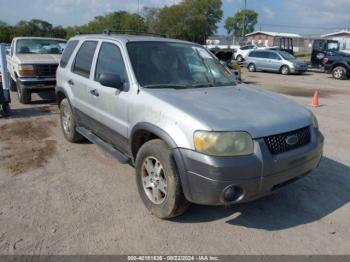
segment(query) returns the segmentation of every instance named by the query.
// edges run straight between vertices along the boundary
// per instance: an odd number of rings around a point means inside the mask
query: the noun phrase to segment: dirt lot
[[[314,90],[320,90],[322,107],[313,110],[319,119],[320,127],[326,138],[324,158],[318,170],[278,194],[247,204],[231,207],[213,207],[193,205],[187,214],[171,221],[162,221],[150,215],[143,206],[138,196],[133,169],[127,165],[122,165],[90,143],[72,144],[65,141],[61,133],[57,108],[53,101],[37,99],[29,106],[19,105],[13,93],[13,116],[8,119],[0,119],[0,254],[350,254],[350,102],[350,81],[335,81],[325,74],[311,73],[301,76],[283,76],[265,73],[248,73],[244,70],[244,77],[246,82],[286,95],[308,107]]]

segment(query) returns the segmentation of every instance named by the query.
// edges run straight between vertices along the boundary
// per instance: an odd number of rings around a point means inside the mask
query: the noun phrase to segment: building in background
[[[235,36],[225,35],[210,35],[206,40],[206,47],[209,49],[215,48],[226,49],[226,48],[233,49],[237,48],[239,46],[238,41],[238,40],[233,37]]]
[[[281,38],[291,38],[293,39],[294,51],[297,52],[307,52],[311,50],[312,44],[314,38],[293,33],[275,32],[260,31],[256,31],[246,35],[246,42],[249,43],[259,45],[263,45],[269,47],[278,46],[278,39]]]
[[[297,40],[298,42],[302,37],[302,36],[298,34],[288,33],[272,32],[262,31],[256,31],[246,35],[247,42],[249,43],[271,47],[275,45],[277,38],[284,37],[289,38],[293,38],[293,41]]]
[[[341,50],[346,50],[350,51],[350,31],[348,30],[342,30],[340,31],[323,35],[322,34],[322,38],[339,41]]]

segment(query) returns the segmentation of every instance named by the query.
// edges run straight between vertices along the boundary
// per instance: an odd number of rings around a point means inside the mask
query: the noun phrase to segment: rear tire
[[[23,104],[27,104],[31,103],[31,94],[30,90],[27,89],[20,84],[18,80],[16,83],[16,85],[17,93],[19,102]]]
[[[238,55],[236,58],[237,62],[242,63],[243,61],[244,60],[242,55]]]
[[[252,63],[248,65],[248,70],[251,72],[256,72],[256,68],[255,64]]]
[[[347,78],[347,72],[345,67],[341,66],[339,66],[335,67],[332,71],[332,74],[333,78],[339,80],[343,80]]]
[[[61,101],[60,106],[60,120],[61,126],[64,136],[69,142],[73,142],[73,143],[82,141],[84,139],[83,136],[76,131],[76,124],[73,112],[72,111],[70,104],[67,98],[65,98]]]
[[[186,199],[183,193],[180,178],[174,161],[171,152],[166,144],[162,140],[156,139],[147,142],[141,147],[137,155],[135,164],[137,185],[140,196],[144,204],[150,212],[159,218],[166,219],[181,215],[187,210],[190,204]]]
[[[289,75],[290,74],[290,70],[288,66],[286,65],[285,65],[281,67],[280,72],[282,75]]]

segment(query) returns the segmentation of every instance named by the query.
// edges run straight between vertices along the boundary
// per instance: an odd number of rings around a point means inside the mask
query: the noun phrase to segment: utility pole
[[[140,0],[138,0],[138,15],[139,17],[138,16],[137,30],[140,31]]]
[[[247,8],[247,0],[244,0],[244,12],[243,27],[243,39],[245,38],[246,26],[246,12],[245,12]]]

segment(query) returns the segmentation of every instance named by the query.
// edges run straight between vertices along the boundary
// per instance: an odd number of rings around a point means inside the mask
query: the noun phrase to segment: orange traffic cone
[[[319,91],[315,91],[315,92],[310,105],[312,107],[319,107]]]

